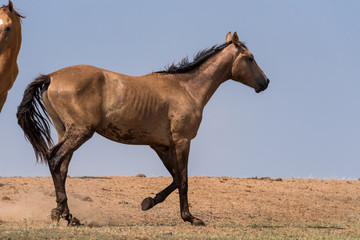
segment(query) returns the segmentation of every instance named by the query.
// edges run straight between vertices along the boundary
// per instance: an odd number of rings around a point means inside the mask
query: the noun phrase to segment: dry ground
[[[103,239],[239,239],[262,239],[266,238],[281,239],[295,238],[308,239],[345,239],[360,239],[360,181],[337,180],[296,179],[244,178],[214,177],[189,177],[189,200],[192,213],[203,220],[207,225],[206,227],[193,227],[182,221],[180,217],[177,191],[171,194],[166,201],[145,212],[141,211],[140,204],[144,198],[154,195],[172,182],[169,177],[96,177],[68,178],[67,189],[70,211],[86,225],[76,228],[68,228],[64,221],[57,227],[50,227],[50,210],[56,206],[55,195],[51,178],[45,177],[0,177],[0,239],[58,239],[62,238]]]

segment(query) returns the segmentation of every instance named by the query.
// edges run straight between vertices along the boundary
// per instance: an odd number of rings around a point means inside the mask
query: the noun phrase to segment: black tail
[[[42,91],[48,87],[50,83],[50,77],[47,75],[41,75],[28,85],[24,93],[22,101],[18,107],[17,114],[18,123],[23,130],[26,138],[32,145],[36,156],[37,162],[40,158],[41,162],[47,162],[46,154],[48,150],[53,144],[50,133],[49,118],[41,97]],[[44,113],[45,117],[41,115],[40,109]]]

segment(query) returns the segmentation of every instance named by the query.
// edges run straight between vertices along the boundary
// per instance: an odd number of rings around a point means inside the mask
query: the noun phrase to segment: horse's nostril
[[[267,85],[268,83],[269,85],[270,81],[267,77]]]

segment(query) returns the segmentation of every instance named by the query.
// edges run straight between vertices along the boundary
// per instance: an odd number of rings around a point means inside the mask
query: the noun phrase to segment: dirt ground
[[[294,223],[304,226],[310,226],[343,230],[350,230],[351,226],[358,226],[360,222],[360,181],[354,180],[283,179],[257,178],[200,177],[189,177],[189,195],[190,209],[193,215],[199,217],[210,227],[218,228],[229,226],[249,226],[249,224],[260,224],[264,226],[282,226]],[[145,212],[141,210],[140,204],[145,197],[153,196],[171,183],[171,177],[153,177],[149,178],[138,176],[134,177],[70,177],[67,181],[67,190],[69,207],[72,214],[88,227],[115,226],[132,226],[148,224],[160,226],[186,226],[190,225],[182,221],[179,212],[179,200],[177,191],[171,194],[164,202]],[[21,225],[28,224],[38,226],[50,224],[50,210],[56,206],[54,188],[50,177],[0,177],[0,225],[9,224]],[[66,225],[64,221],[59,224]]]

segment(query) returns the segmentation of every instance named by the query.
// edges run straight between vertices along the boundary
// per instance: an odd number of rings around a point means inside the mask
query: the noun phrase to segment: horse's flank
[[[18,70],[17,59],[20,49],[21,43],[21,19],[23,16],[16,12],[11,1],[10,0],[8,5],[5,5],[0,8],[0,113],[6,100],[8,92],[13,85],[18,74]]]

